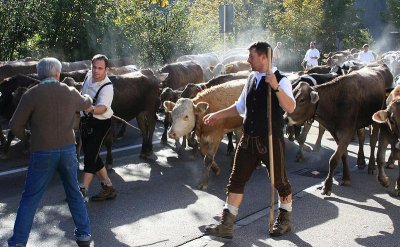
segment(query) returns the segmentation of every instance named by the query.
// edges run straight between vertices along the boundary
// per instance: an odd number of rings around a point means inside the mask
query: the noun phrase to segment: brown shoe
[[[114,199],[117,195],[116,190],[112,187],[114,186],[108,186],[104,184],[101,184],[102,188],[102,189],[99,194],[96,195],[91,197],[91,201],[101,201]]]
[[[273,226],[273,228],[274,229],[270,230],[269,234],[274,237],[277,236],[281,236],[291,231],[291,221],[290,223],[291,212],[289,212],[283,209],[279,208],[278,215],[276,220]]]
[[[223,238],[232,239],[233,237],[233,229],[234,223],[236,216],[231,213],[228,209],[224,209],[223,212],[222,217],[220,221],[217,225],[211,225],[206,227],[205,230],[205,234]]]

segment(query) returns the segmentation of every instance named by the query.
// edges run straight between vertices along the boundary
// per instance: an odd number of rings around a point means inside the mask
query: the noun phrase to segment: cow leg
[[[324,133],[326,129],[320,124],[319,125],[319,131],[317,139],[315,144],[314,149],[313,151],[318,152],[320,151],[322,138]]]
[[[394,152],[395,154],[396,150],[394,146],[395,145],[391,145],[391,152],[389,156],[388,161],[386,163],[386,168],[391,169],[393,169],[395,166],[395,157]]]
[[[395,194],[398,196],[400,196],[400,167],[398,170],[398,176],[394,190]],[[393,153],[394,159],[398,161],[399,163],[400,155],[400,151],[395,148],[394,147],[394,151]],[[395,146],[395,143],[393,143],[393,146]]]
[[[372,129],[370,137],[370,151],[371,149],[370,156],[368,166],[368,174],[373,174],[376,169],[375,154],[375,148],[378,141],[378,134],[380,137],[379,130],[379,124],[375,122],[371,125],[371,127]]]
[[[192,147],[192,153],[191,158],[194,159],[196,155],[199,145],[195,137],[195,131],[192,131],[190,134],[190,136],[188,140],[188,146]]]
[[[378,180],[382,186],[387,187],[389,186],[390,182],[389,178],[386,174],[384,169],[386,149],[390,142],[393,146],[395,144],[394,139],[389,136],[392,136],[386,132],[388,131],[381,128],[381,132],[379,135],[379,142],[377,154],[378,175]],[[368,170],[368,174],[373,174],[373,170],[372,169],[370,173],[370,167]]]
[[[295,127],[294,125],[288,126],[290,125],[286,125],[286,133],[288,136],[288,140],[292,142],[295,140],[295,133],[294,129]]]
[[[358,129],[357,132],[359,143],[359,148],[358,152],[357,163],[358,169],[364,169],[366,165],[364,151],[365,133],[365,128],[360,128],[362,129]]]
[[[349,144],[354,131],[350,127],[350,132],[344,133],[341,135],[333,135],[333,136],[335,140],[338,145],[337,149],[331,157],[329,161],[329,170],[326,180],[325,178],[322,194],[325,195],[330,196],[331,194],[333,181],[333,177],[338,164],[339,164],[340,160],[342,160],[343,156],[347,150],[347,148]],[[347,179],[350,181],[349,177],[345,179]]]
[[[6,145],[7,140],[3,133],[3,130],[0,124],[0,145],[2,148],[5,144]]]
[[[296,162],[302,162],[304,159],[303,150],[305,145],[304,144],[308,133],[311,127],[311,124],[309,123],[305,123],[303,128],[300,134],[296,136],[296,139],[298,143],[299,144],[297,153],[296,154]]]
[[[163,144],[167,144],[167,133],[168,129],[171,125],[172,121],[171,114],[170,112],[165,112],[164,124],[164,128],[161,140],[162,145]]]
[[[234,151],[235,149],[233,143],[232,136],[233,138],[233,132],[228,132],[230,133],[227,133],[228,140],[227,151],[227,155],[231,155]]]
[[[201,181],[198,183],[197,188],[203,190],[207,189],[210,169],[212,169],[216,176],[220,175],[220,169],[218,165],[216,163],[214,159],[216,151],[218,150],[219,143],[220,143],[223,137],[223,135],[216,138],[214,137],[216,136],[210,137],[210,136],[206,138],[200,140],[200,150],[202,151],[206,149],[206,153],[204,157],[204,167],[203,169]],[[209,140],[213,140],[212,142],[208,141]]]
[[[142,139],[143,139],[141,152],[140,155],[141,158],[146,158],[150,157],[153,153],[153,150],[152,139],[155,128],[156,121],[156,117],[155,113],[150,114],[147,112],[141,112],[137,117],[137,119],[138,125],[142,132]]]
[[[123,124],[122,122],[121,127],[116,137],[116,140],[121,140],[125,134],[127,125],[124,123]]]
[[[15,136],[12,132],[11,129],[9,132],[8,130],[7,138],[7,142],[6,142],[4,147],[3,149],[3,153],[0,158],[3,159],[7,159],[9,150],[11,145],[11,143]]]
[[[346,149],[342,157],[343,171],[343,175],[341,185],[350,185],[351,183],[350,175],[350,171],[348,163],[348,153],[347,149]]]

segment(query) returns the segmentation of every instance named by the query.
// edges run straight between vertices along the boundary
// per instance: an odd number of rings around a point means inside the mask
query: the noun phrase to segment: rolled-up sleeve
[[[104,87],[103,87],[99,94],[98,98],[97,99],[96,105],[102,105],[107,107],[107,110],[111,109],[111,105],[113,100],[114,90],[113,92],[113,87],[112,85],[108,85]]]
[[[241,116],[243,116],[245,113],[246,105],[246,101],[245,101],[247,93],[246,94],[247,83],[246,83],[243,89],[241,94],[238,99],[235,103],[235,105],[236,109]]]

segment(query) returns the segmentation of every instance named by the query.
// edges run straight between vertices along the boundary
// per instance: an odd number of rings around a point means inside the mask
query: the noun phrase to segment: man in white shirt
[[[363,64],[367,64],[371,63],[375,61],[375,56],[373,52],[371,51],[369,51],[369,46],[368,44],[364,44],[363,47],[363,51],[360,52],[358,56],[358,58]]]
[[[308,49],[303,60],[303,63],[306,63],[306,69],[312,68],[313,67],[318,66],[318,59],[320,58],[320,54],[319,50],[315,48],[315,43],[316,42],[312,41],[310,43],[310,49]]]

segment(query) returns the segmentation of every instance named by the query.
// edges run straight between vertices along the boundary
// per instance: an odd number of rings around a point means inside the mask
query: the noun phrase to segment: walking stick
[[[271,87],[269,84],[268,89],[267,105],[268,127],[268,140],[269,152],[268,150],[269,156],[269,164],[270,186],[270,200],[269,209],[270,207],[269,214],[269,232],[272,232],[274,221],[274,200],[275,196],[274,179],[274,166],[273,151],[272,132],[272,128],[271,97]],[[271,53],[271,47],[268,47],[267,54],[268,64],[269,70],[270,72],[272,64]]]

